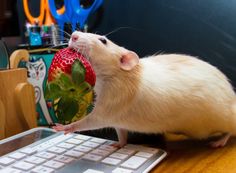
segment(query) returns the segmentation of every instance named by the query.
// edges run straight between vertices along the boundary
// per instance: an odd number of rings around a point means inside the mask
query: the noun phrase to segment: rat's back
[[[166,132],[180,132],[196,138],[204,138],[216,132],[232,132],[236,134],[236,114],[233,113],[232,108],[233,103],[235,100],[235,94],[225,75],[216,68],[205,62],[193,57],[184,55],[168,54],[170,55],[159,55],[141,59],[140,64],[142,68],[140,88],[136,98],[137,102],[133,110],[139,110],[139,113],[135,114],[136,117],[144,115],[147,120],[153,120],[153,123],[147,123],[147,126],[143,126],[142,131],[151,132],[157,131]]]

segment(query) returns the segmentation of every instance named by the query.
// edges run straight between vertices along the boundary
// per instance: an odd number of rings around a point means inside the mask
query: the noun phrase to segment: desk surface
[[[152,173],[197,173],[232,173],[236,173],[236,138],[232,138],[228,142],[226,146],[222,148],[214,149],[208,146],[207,145],[208,141],[202,141],[184,140],[166,141],[166,149],[169,154],[166,159],[153,170]]]

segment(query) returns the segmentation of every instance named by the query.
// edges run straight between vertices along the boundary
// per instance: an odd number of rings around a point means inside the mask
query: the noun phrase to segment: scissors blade
[[[42,25],[45,13],[45,0],[40,0],[40,12],[38,17],[33,17],[30,12],[28,4],[28,0],[23,0],[23,6],[25,14],[30,24],[34,25],[35,24],[39,24],[40,26]]]

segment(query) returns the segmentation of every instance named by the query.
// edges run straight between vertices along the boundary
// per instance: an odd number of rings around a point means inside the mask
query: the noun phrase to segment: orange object
[[[28,5],[28,0],[23,0],[23,5],[25,14],[28,20],[31,25],[38,24],[39,26],[46,25],[44,26],[49,26],[55,23],[55,21],[51,14],[49,6],[48,0],[40,0],[40,12],[38,17],[35,17],[31,15]],[[58,11],[58,14],[63,14],[65,12],[65,8],[64,6],[56,11]]]
[[[45,16],[45,20],[44,25],[49,26],[55,23],[55,22],[50,12],[48,0],[45,0],[45,12],[46,12]]]
[[[33,17],[30,12],[28,6],[28,0],[23,0],[23,5],[25,14],[30,24],[39,24],[41,26],[43,22],[45,13],[45,0],[41,0],[40,3],[40,12],[38,17]]]
[[[57,12],[59,14],[63,14],[65,11],[65,6],[62,6],[62,8],[58,9]]]

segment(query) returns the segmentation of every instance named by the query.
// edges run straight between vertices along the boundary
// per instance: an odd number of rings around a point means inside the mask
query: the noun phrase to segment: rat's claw
[[[65,131],[69,128],[65,126],[67,126],[68,125],[56,124],[57,125],[52,127],[52,128],[57,131]]]
[[[210,143],[210,146],[213,148],[217,148],[224,147],[229,139],[231,135],[228,133],[224,133],[226,134],[222,134],[224,135],[217,140]]]
[[[74,124],[73,123],[71,124],[66,125],[58,124],[57,124],[54,126],[52,128],[57,131],[64,131],[64,134],[72,133],[77,130],[76,129],[76,128]]]
[[[125,146],[127,144],[125,143],[118,142],[116,143],[111,144],[111,146],[118,148],[121,148]]]
[[[62,127],[62,125],[58,124],[57,124],[51,128],[53,128],[53,129],[57,131],[61,131]]]
[[[111,144],[111,146],[117,148],[121,148],[119,143],[113,143],[115,144]]]
[[[73,133],[74,131],[74,129],[72,125],[71,124],[69,125],[65,125],[64,128],[64,132],[65,130],[64,134]]]

